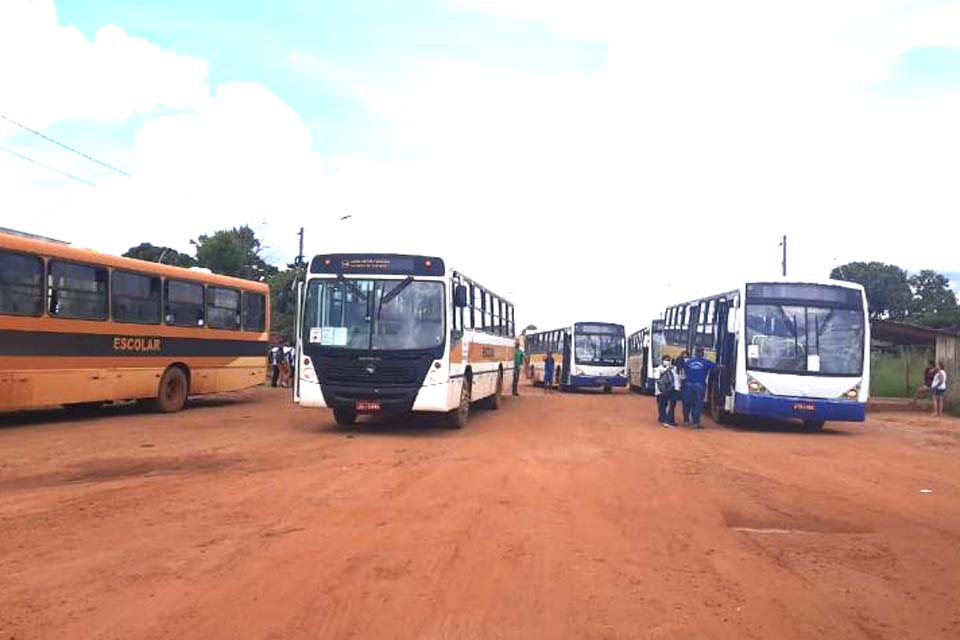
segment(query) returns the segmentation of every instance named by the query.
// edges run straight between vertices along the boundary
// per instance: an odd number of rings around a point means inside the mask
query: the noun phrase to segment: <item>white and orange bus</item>
[[[513,383],[515,322],[513,304],[460,273],[447,268],[442,258],[388,254],[336,254],[314,256],[300,294],[295,399],[303,407],[331,408],[338,424],[353,424],[360,414],[423,412],[446,412],[450,428],[461,428],[467,420],[471,403],[483,400],[490,408],[499,409],[504,391]]]
[[[163,413],[181,410],[188,396],[238,390],[265,382],[265,358],[269,336],[269,290],[267,284],[104,254],[38,238],[0,232],[0,412],[58,405],[85,406],[128,400],[148,401]]]

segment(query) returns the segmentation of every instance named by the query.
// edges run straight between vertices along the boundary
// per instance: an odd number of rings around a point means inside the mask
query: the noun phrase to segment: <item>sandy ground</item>
[[[422,419],[338,429],[327,412],[295,408],[283,390],[259,389],[234,396],[196,401],[183,413],[164,417],[116,407],[83,419],[52,412],[0,420],[0,640],[112,638],[232,639],[237,638],[820,638],[960,638],[960,421],[907,414],[874,414],[865,425],[839,425],[820,434],[806,434],[787,426],[720,427],[710,424],[704,432],[657,427],[652,399],[630,395],[558,394],[548,399],[531,388],[497,412],[476,410],[466,430],[449,432]]]

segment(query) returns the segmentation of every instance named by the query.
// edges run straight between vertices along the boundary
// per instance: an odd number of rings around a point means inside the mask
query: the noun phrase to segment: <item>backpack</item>
[[[674,390],[674,375],[671,369],[667,368],[661,373],[659,378],[657,381],[657,387],[661,394],[670,392]]]

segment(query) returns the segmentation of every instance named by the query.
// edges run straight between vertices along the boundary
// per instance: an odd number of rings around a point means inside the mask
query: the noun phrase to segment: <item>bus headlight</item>
[[[764,394],[769,393],[764,385],[754,378],[748,375],[748,380],[747,384],[749,393],[754,394]]]
[[[841,399],[854,400],[858,400],[861,388],[861,384],[859,383],[850,389],[841,396]]]
[[[312,362],[309,356],[304,356],[301,361],[300,374],[300,378],[305,381],[312,383],[317,383],[318,379]]]

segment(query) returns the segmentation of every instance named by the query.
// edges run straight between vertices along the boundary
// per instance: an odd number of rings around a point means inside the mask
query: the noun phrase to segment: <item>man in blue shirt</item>
[[[544,367],[544,387],[545,393],[551,393],[554,381],[555,361],[552,352],[547,351]]]
[[[687,392],[691,402],[691,415],[695,429],[702,429],[701,422],[701,415],[703,407],[707,380],[709,376],[715,369],[717,365],[703,357],[703,348],[696,348],[694,358],[688,358],[685,362]]]

